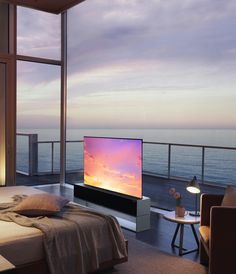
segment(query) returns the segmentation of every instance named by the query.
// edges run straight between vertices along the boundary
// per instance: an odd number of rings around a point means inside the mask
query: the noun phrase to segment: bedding
[[[31,261],[37,261],[46,256],[51,273],[60,274],[60,273],[81,274],[97,270],[101,263],[113,260],[127,259],[127,252],[123,235],[115,218],[107,216],[71,203],[64,207],[60,214],[54,217],[46,217],[30,218],[11,212],[1,214],[0,228],[3,232],[8,231],[5,235],[0,233],[0,253],[16,265]],[[10,197],[16,195],[41,193],[43,192],[29,187],[7,187],[0,190],[0,201],[6,203],[12,202]],[[13,249],[17,250],[14,256],[11,254]]]
[[[16,266],[23,265],[32,262],[38,261],[44,259],[43,240],[43,233],[38,229],[30,227],[24,227],[17,224],[13,222],[6,222],[0,220],[0,253]],[[0,187],[0,204],[8,204],[12,202],[12,197],[17,194],[22,195],[31,195],[35,194],[44,193],[43,191],[35,189],[31,187],[20,186],[12,187]]]
[[[60,212],[63,207],[70,201],[65,198],[57,195],[56,195],[45,193],[43,193],[38,194],[34,194],[29,196],[24,199],[14,208],[14,212],[27,216],[48,216],[53,215]]]

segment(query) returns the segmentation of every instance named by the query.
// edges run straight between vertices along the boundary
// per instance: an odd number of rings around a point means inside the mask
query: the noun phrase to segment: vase
[[[185,215],[185,208],[182,206],[176,206],[175,213],[177,217],[184,217]]]

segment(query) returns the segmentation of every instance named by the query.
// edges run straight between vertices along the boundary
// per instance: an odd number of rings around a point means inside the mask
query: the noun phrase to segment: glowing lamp
[[[187,191],[188,191],[193,194],[195,194],[195,211],[193,212],[188,213],[193,216],[200,216],[200,214],[198,210],[197,209],[198,195],[200,192],[200,187],[196,177],[195,175],[192,180],[188,183],[186,187]]]

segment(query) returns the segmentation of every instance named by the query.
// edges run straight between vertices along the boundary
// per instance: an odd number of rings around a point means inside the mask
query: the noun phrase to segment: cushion
[[[231,186],[227,186],[222,202],[221,206],[228,206],[232,207],[236,206],[236,189]]]
[[[208,247],[209,245],[210,231],[210,227],[208,226],[200,226],[199,228],[200,234],[203,240],[206,244]]]
[[[59,212],[64,206],[66,204],[70,201],[65,198],[60,196],[59,196],[51,194],[45,193],[41,194],[37,194],[31,195],[26,198],[21,202],[14,208],[14,212],[24,215],[29,216],[45,216],[52,215]]]

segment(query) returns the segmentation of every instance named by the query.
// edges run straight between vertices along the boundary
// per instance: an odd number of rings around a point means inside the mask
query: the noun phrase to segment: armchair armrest
[[[236,247],[236,207],[232,207],[212,206],[210,214],[211,215],[210,222],[210,233],[209,252],[210,252],[209,256],[210,260],[209,265],[210,269],[210,273],[235,273],[235,269],[236,253],[235,251]]]
[[[200,225],[203,226],[209,226],[210,224],[210,211],[212,206],[220,206],[222,202],[224,195],[208,194],[202,194],[201,197],[200,210],[201,216]]]

